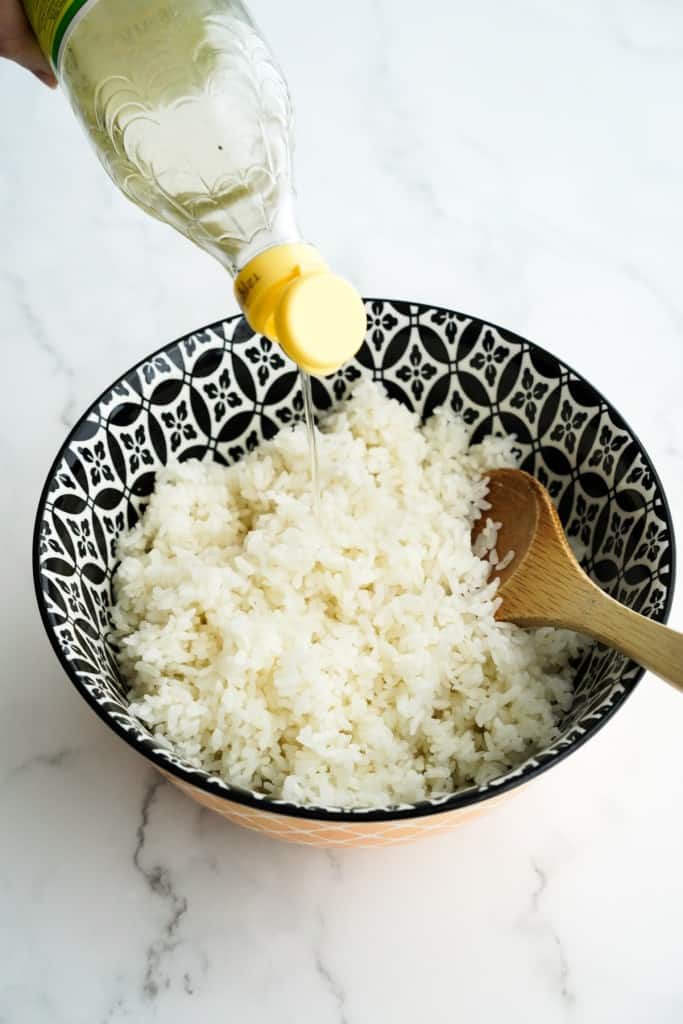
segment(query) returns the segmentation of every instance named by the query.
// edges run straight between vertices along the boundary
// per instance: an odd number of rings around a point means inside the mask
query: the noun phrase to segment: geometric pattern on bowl
[[[170,344],[125,374],[95,402],[74,427],[50,470],[38,508],[34,542],[34,572],[40,613],[57,655],[76,688],[110,727],[186,790],[241,823],[290,838],[304,835],[306,819],[313,833],[347,844],[357,822],[357,839],[396,836],[403,821],[402,838],[411,838],[421,824],[434,831],[433,815],[465,809],[511,789],[549,767],[595,733],[630,693],[643,672],[622,656],[599,646],[592,647],[577,670],[574,702],[556,742],[503,776],[444,798],[379,810],[301,807],[233,786],[192,766],[165,748],[128,710],[126,693],[109,640],[109,613],[117,536],[138,519],[154,484],[155,470],[169,459],[211,458],[227,465],[303,417],[303,401],[296,366],[238,316],[196,331]],[[658,621],[666,621],[673,594],[674,538],[666,498],[650,459],[622,417],[585,379],[538,346],[506,330],[454,311],[407,302],[367,299],[367,339],[355,359],[332,376],[313,382],[313,402],[321,415],[346,397],[361,374],[370,378],[390,396],[426,417],[445,403],[469,424],[475,441],[489,434],[513,435],[524,467],[548,487],[567,531],[585,550],[584,566],[598,584],[624,604]]]

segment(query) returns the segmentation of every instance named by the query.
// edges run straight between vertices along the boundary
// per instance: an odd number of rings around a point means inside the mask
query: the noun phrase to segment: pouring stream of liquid
[[[312,387],[311,376],[300,369],[300,375],[304,404],[305,421],[309,452],[311,479],[313,491],[313,500],[316,519],[320,521],[321,512],[320,507],[319,473],[318,466],[317,433],[314,416],[312,397]]]

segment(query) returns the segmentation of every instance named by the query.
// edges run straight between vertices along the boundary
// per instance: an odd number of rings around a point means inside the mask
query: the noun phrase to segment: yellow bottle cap
[[[272,247],[253,259],[238,275],[235,282],[235,293],[249,323],[254,329],[278,342],[289,356],[305,371],[320,376],[333,372],[356,353],[365,336],[366,317],[362,299],[349,283],[329,271],[316,250],[304,243]]]
[[[294,280],[285,291],[275,313],[275,328],[277,339],[285,351],[301,368],[310,373],[321,375],[332,373],[355,354],[364,339],[366,324],[365,310],[361,299],[353,287],[343,279],[329,272],[322,272],[302,276]]]

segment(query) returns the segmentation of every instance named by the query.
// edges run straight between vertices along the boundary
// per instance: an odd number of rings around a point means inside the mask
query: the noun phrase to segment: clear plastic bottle
[[[241,0],[24,0],[28,16],[108,174],[126,196],[147,212],[173,226],[220,261],[234,275],[236,295],[252,327],[279,341],[300,366],[311,373],[331,372],[354,354],[364,336],[365,318],[361,300],[349,284],[330,272],[315,248],[302,242],[295,218],[291,168],[292,108],[285,79]]]

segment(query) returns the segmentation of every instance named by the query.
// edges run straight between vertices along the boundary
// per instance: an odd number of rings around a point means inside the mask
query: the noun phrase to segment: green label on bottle
[[[85,7],[91,4],[96,0],[23,0],[25,10],[44,53],[51,61],[55,69],[58,69],[59,61],[68,32],[73,26],[74,20]]]

